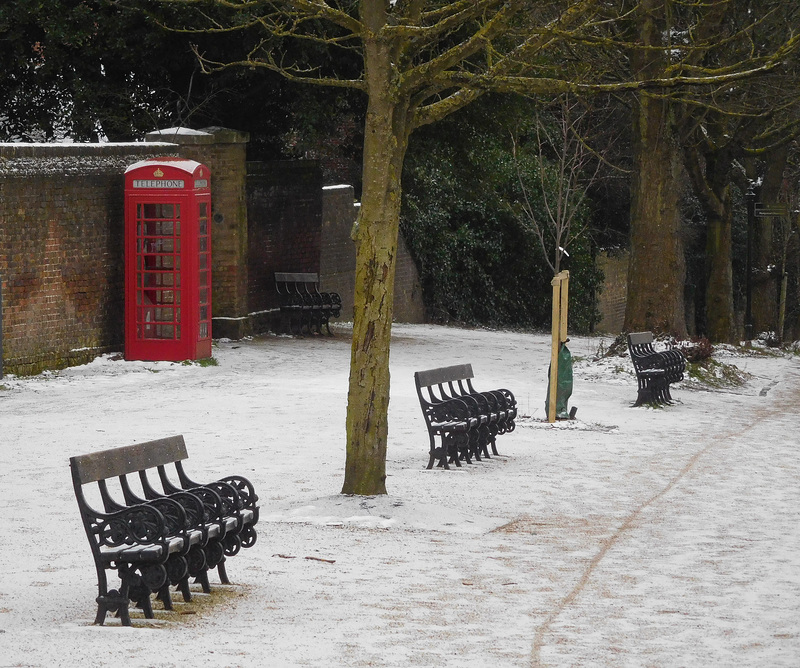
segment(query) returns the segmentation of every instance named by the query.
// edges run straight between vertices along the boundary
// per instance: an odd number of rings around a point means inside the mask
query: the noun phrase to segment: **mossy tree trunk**
[[[393,65],[393,51],[390,43],[379,38],[380,22],[384,19],[365,10],[365,24],[373,30],[364,38],[365,78],[369,100],[365,128],[362,201],[359,216],[352,235],[356,244],[356,271],[353,332],[346,426],[347,448],[343,494],[375,495],[385,494],[389,391],[390,386],[389,359],[393,304],[393,292],[401,200],[401,173],[410,133],[410,101],[403,97]]]
[[[634,170],[632,189],[630,246],[631,250],[628,279],[628,293],[624,327],[627,332],[645,330],[682,336],[686,334],[683,290],[685,273],[684,253],[680,230],[680,186],[682,179],[682,168],[675,136],[672,104],[667,98],[642,91],[635,101],[633,130]],[[652,49],[639,49],[632,52],[630,60],[634,74],[638,79],[658,78],[664,67],[663,37],[664,31],[662,0],[642,0],[637,28],[641,44]]]

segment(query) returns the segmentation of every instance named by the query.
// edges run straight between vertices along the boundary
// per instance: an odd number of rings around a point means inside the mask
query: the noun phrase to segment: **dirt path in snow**
[[[530,656],[531,667],[550,665],[590,665],[598,660],[604,665],[629,665],[633,656],[656,665],[791,665],[798,660],[800,577],[788,568],[800,547],[798,440],[800,433],[800,375],[791,372],[781,381],[772,381],[761,390],[760,397],[770,395],[770,403],[750,405],[745,413],[718,416],[720,431],[699,432],[690,457],[663,486],[627,515],[611,535],[603,539],[573,587],[552,607],[535,629]],[[603,589],[607,598],[632,599],[630,577],[624,577],[624,571],[635,572],[634,579],[671,575],[663,556],[671,552],[673,577],[679,572],[686,579],[696,562],[714,562],[715,545],[709,543],[706,555],[684,554],[668,546],[681,544],[679,533],[687,530],[706,531],[711,540],[729,538],[732,532],[739,545],[721,549],[711,571],[724,575],[743,592],[707,591],[720,588],[723,582],[707,584],[705,594],[718,599],[703,612],[704,601],[678,596],[679,606],[662,606],[649,621],[641,609],[654,607],[638,601],[637,612],[617,613],[616,618],[663,627],[657,616],[686,617],[699,633],[689,633],[682,652],[675,652],[674,661],[665,662],[653,651],[636,652],[637,634],[631,630],[608,633],[607,652],[598,652],[596,642],[588,652],[574,652],[576,635],[597,633],[598,626],[613,627],[594,615],[586,615],[587,601]],[[787,641],[784,650],[771,651],[772,660],[759,660],[759,649],[767,649],[767,641]],[[737,638],[737,617],[749,618],[749,637]],[[686,624],[672,624],[672,635],[684,634]],[[673,599],[670,586],[660,587],[665,601]],[[689,508],[697,515],[684,515],[674,522],[671,517]],[[760,523],[765,514],[776,519],[771,527]],[[658,601],[658,589],[650,588],[651,603]],[[736,610],[746,599],[745,610]],[[626,552],[624,559],[614,552]],[[661,546],[650,542],[654,536]]]

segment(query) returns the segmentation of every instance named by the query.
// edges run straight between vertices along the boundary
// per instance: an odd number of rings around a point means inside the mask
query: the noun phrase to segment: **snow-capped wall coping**
[[[178,156],[178,145],[164,142],[154,143],[136,142],[114,143],[0,143],[0,177],[27,177],[41,175],[83,175],[112,172],[123,173],[126,167],[132,163],[144,159],[165,156]]]

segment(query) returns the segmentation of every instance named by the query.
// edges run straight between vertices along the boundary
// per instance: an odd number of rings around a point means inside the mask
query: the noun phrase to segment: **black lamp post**
[[[747,235],[746,258],[746,282],[745,286],[746,298],[745,327],[745,336],[746,340],[751,341],[753,337],[752,300],[752,247],[755,212],[756,195],[752,182],[744,196],[746,204],[747,212]]]

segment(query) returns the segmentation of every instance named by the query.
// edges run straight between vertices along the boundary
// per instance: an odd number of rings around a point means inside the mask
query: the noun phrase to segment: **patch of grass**
[[[711,358],[696,362],[687,362],[686,369],[689,380],[699,385],[714,389],[721,389],[739,387],[743,386],[752,376],[734,365],[720,362]]]
[[[215,357],[211,357],[198,360],[184,360],[181,364],[185,366],[194,366],[207,367],[218,366],[218,361]]]

